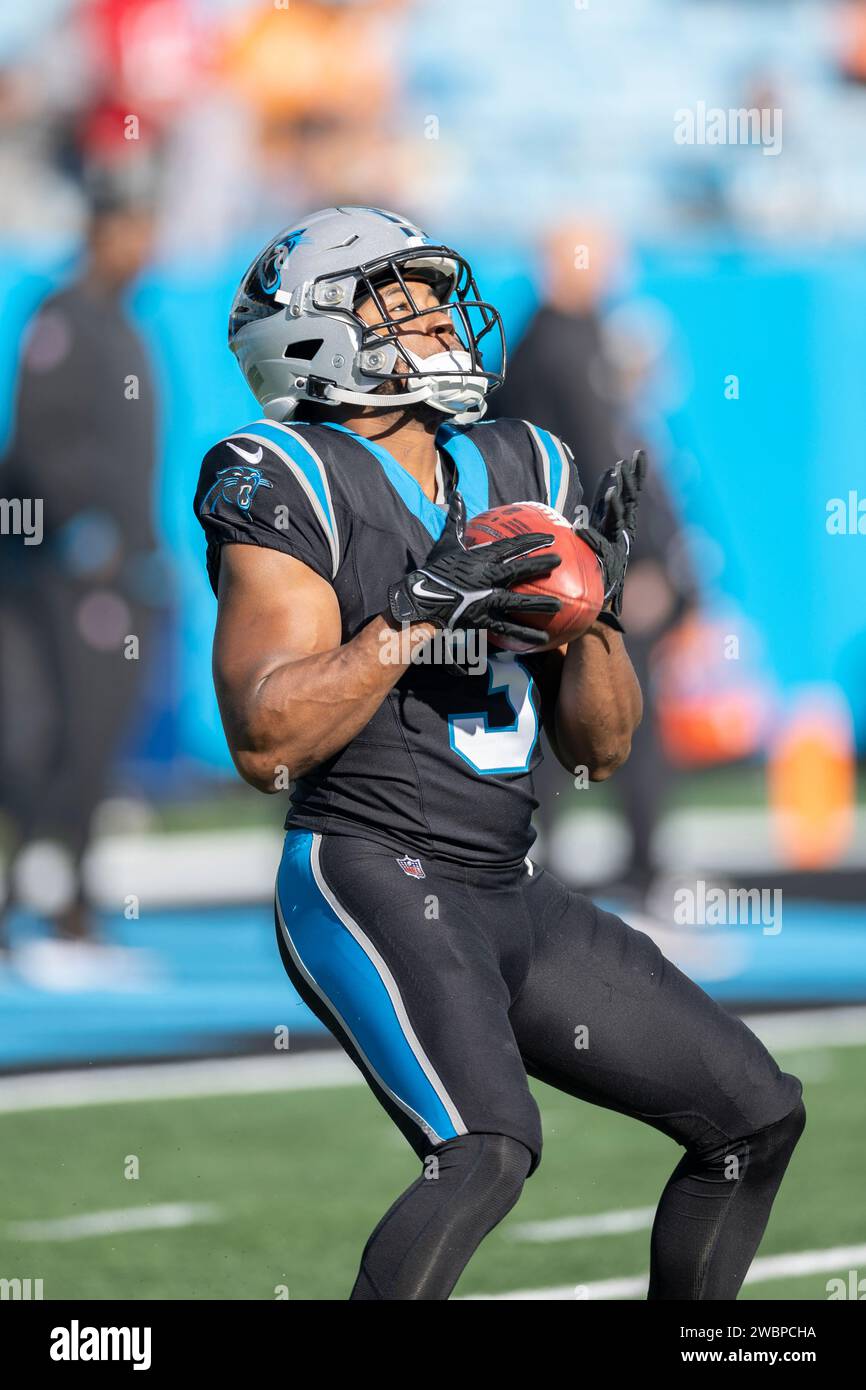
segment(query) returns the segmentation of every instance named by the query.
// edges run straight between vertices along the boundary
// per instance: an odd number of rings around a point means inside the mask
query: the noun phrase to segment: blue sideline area
[[[166,912],[115,928],[106,924],[106,940],[151,952],[160,970],[157,988],[144,992],[57,994],[30,989],[8,972],[0,982],[0,1070],[266,1050],[276,1028],[288,1026],[292,1046],[309,1045],[324,1031],[297,996],[284,973],[275,945],[271,909],[226,909],[203,912]],[[866,907],[785,901],[782,932],[775,936],[763,936],[760,925],[702,929],[719,948],[708,947],[708,956],[737,960],[738,968],[727,979],[706,978],[698,971],[688,971],[714,997],[733,1006],[766,1007],[866,1000]],[[14,926],[17,939],[36,930],[20,918]]]
[[[157,971],[151,989],[112,992],[55,993],[28,987],[9,968],[0,981],[0,1068],[26,1067],[242,1051],[265,1043],[278,1027],[288,1027],[290,1039],[320,1030],[320,1025],[301,1002],[285,975],[276,947],[272,909],[237,907],[204,911],[169,911],[150,914],[147,920],[115,926],[103,922],[104,942],[140,949]],[[39,933],[39,927],[19,916],[12,926],[13,944]]]

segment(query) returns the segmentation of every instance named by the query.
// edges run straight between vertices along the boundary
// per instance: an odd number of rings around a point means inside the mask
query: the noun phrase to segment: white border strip
[[[99,1066],[0,1076],[0,1114],[45,1109],[75,1108],[79,1106],[209,1096],[239,1095],[363,1085],[361,1073],[343,1052],[329,1048],[297,1054],[211,1059],[159,1064],[145,1063],[119,1067]],[[800,1052],[816,1048],[866,1045],[866,1007],[853,1006],[763,1015],[744,1015],[744,1020],[773,1053]]]
[[[197,1097],[262,1094],[287,1091],[318,1090],[363,1084],[363,1077],[344,1052],[331,1049],[298,1054],[200,1060],[159,1064],[147,1063],[118,1067],[107,1066],[0,1077],[0,1114],[154,1100],[177,1100]]]

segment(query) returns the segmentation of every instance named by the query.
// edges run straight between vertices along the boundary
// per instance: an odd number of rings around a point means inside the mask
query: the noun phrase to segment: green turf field
[[[418,1172],[415,1159],[364,1088],[356,1086],[241,1096],[138,1102],[0,1115],[0,1278],[43,1278],[45,1299],[272,1299],[283,1284],[292,1299],[345,1299],[365,1238],[392,1199]],[[579,1284],[640,1274],[648,1268],[648,1230],[536,1244],[515,1240],[519,1223],[652,1206],[682,1150],[649,1128],[569,1099],[538,1084],[546,1138],[545,1159],[511,1216],[485,1242],[459,1284],[456,1296]],[[866,1046],[826,1047],[793,1056],[778,1052],[779,1065],[803,1075],[808,1125],[775,1206],[760,1257],[866,1243],[866,1189],[861,1178],[866,1128],[862,1094]],[[67,1239],[9,1240],[9,1224],[166,1203],[213,1204],[213,1221],[170,1229]],[[827,1271],[747,1286],[741,1298],[824,1299]],[[132,1181],[123,1175],[130,1156],[137,1156],[140,1176]]]

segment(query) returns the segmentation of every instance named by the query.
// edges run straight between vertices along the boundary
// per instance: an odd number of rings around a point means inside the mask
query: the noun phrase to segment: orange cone
[[[853,835],[856,774],[852,721],[847,704],[836,687],[815,687],[803,691],[771,750],[768,765],[768,789],[775,839],[787,864],[798,869],[829,868],[840,861]]]

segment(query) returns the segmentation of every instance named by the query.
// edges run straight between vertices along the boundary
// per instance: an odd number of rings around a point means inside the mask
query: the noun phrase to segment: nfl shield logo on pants
[[[424,879],[426,876],[419,859],[412,858],[408,856],[404,856],[396,861],[406,875],[419,879]]]

